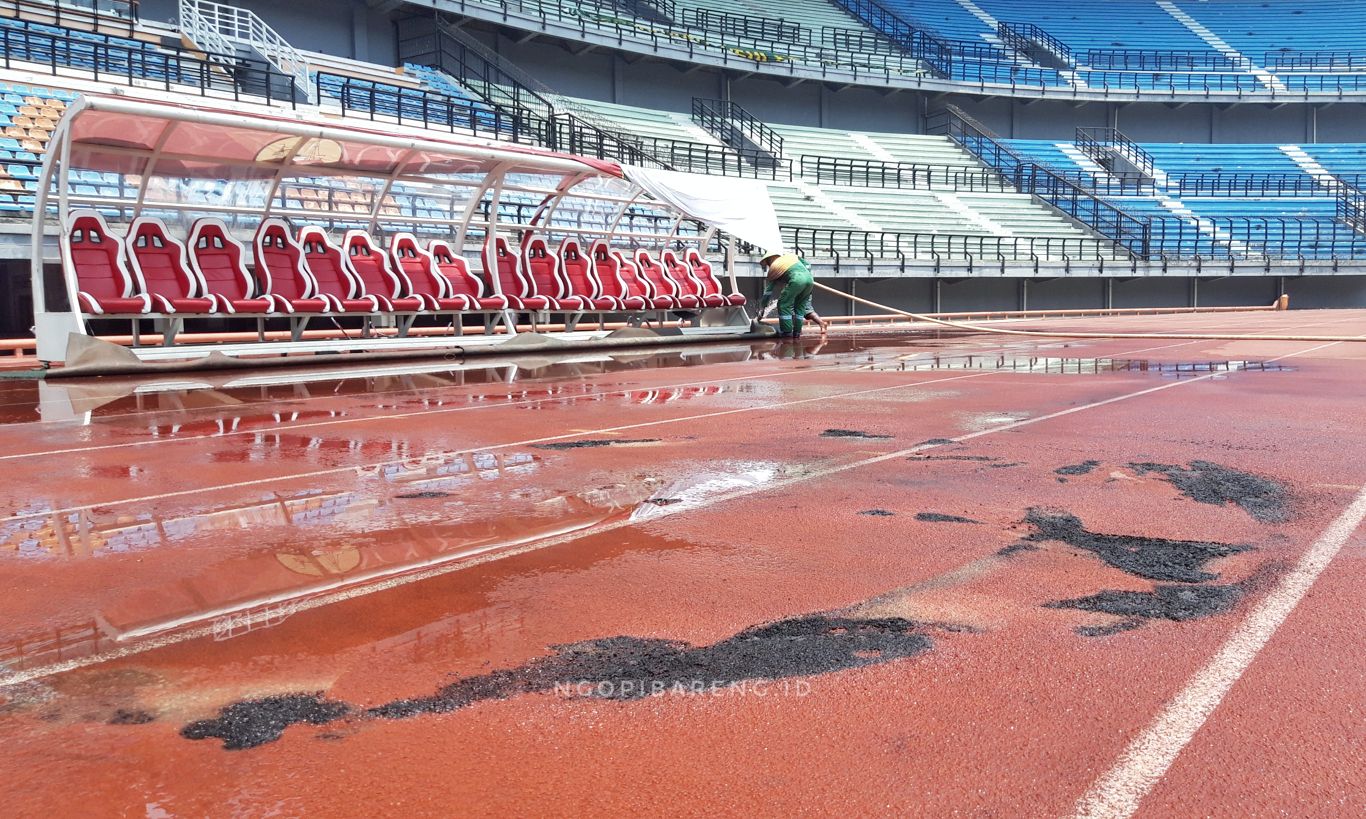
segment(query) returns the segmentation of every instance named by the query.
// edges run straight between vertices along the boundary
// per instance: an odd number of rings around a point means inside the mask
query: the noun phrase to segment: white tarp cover
[[[676,208],[689,216],[718,227],[727,233],[771,253],[783,252],[782,239],[776,215],[765,184],[757,180],[696,174],[632,166],[622,166],[628,180],[638,185],[655,198]]]

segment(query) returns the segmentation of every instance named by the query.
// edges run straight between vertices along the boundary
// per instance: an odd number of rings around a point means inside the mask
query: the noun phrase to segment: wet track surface
[[[1355,524],[1212,711],[1183,712],[1182,692],[1288,589],[1366,484],[1366,343],[1112,339],[1075,341],[996,336],[862,333],[819,342],[728,344],[663,353],[467,362],[58,384],[0,380],[0,757],[13,814],[188,815],[401,812],[414,814],[739,813],[1061,815],[1136,802],[1139,815],[1345,815],[1366,811],[1366,653],[1359,623],[1366,539]],[[1366,335],[1362,310],[1050,320],[1080,330]],[[1140,740],[1166,714],[1188,735],[1153,778],[1106,777],[1162,756]]]

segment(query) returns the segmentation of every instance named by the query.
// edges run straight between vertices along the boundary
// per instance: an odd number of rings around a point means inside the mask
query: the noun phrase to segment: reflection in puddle
[[[636,522],[647,521],[673,514],[697,506],[720,495],[743,490],[756,489],[784,475],[784,468],[776,463],[748,463],[735,465],[724,471],[696,473],[663,486],[631,513],[631,520]]]
[[[1252,361],[1163,362],[1141,359],[1105,358],[1076,358],[990,354],[916,357],[869,365],[861,369],[872,371],[911,371],[949,369],[968,370],[992,370],[1039,374],[1068,375],[1086,375],[1116,373],[1137,373],[1179,378],[1238,372],[1289,372],[1295,368],[1272,362]]]
[[[380,468],[357,468],[365,490],[273,492],[250,502],[179,514],[121,514],[96,508],[11,522],[0,531],[0,552],[27,559],[79,561],[154,549],[193,555],[193,550],[222,541],[224,533],[252,532],[251,550],[225,556],[215,549],[184,574],[167,581],[156,578],[63,626],[20,635],[13,632],[0,645],[0,667],[12,672],[85,657],[174,632],[223,640],[280,624],[299,611],[364,594],[466,563],[470,558],[548,539],[582,536],[604,525],[652,520],[730,492],[758,487],[784,474],[779,464],[756,462],[714,464],[671,482],[650,475],[570,492],[540,490],[526,478],[536,478],[543,456],[512,452],[421,458]]]

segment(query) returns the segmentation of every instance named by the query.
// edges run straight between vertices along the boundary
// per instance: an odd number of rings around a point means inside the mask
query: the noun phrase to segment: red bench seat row
[[[255,269],[249,272],[245,248],[231,236],[222,220],[207,218],[196,220],[185,243],[172,236],[160,218],[139,217],[120,240],[97,211],[79,210],[71,212],[63,239],[64,257],[75,273],[80,310],[95,315],[204,314],[399,314],[507,311],[585,313],[686,309],[743,305],[743,295],[726,295],[711,267],[694,248],[681,259],[671,250],[658,259],[639,249],[631,260],[600,239],[585,253],[577,240],[567,238],[554,253],[542,238],[527,234],[519,254],[501,237],[486,241],[482,258],[486,280],[471,272],[466,262],[447,241],[432,240],[425,249],[411,233],[396,233],[387,252],[365,230],[349,230],[338,247],[321,227],[304,226],[295,237],[282,219],[265,219],[254,237]]]

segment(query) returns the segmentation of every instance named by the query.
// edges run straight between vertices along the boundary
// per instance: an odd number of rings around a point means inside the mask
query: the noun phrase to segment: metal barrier
[[[1357,188],[1344,185],[1339,189],[1336,201],[1336,215],[1355,230],[1361,232],[1366,232],[1366,193]]]
[[[49,0],[3,0],[0,4],[0,9],[12,12],[12,17],[29,20],[50,20],[52,25],[60,27],[87,25],[97,33],[112,32],[127,36],[134,35],[140,16],[140,0],[85,0],[89,7],[87,8]]]
[[[1037,196],[1043,201],[1108,238],[1126,251],[1140,258],[1147,258],[1149,254],[1149,223],[1132,216],[1056,172],[1025,158],[1003,144],[996,136],[958,109],[950,107],[930,115],[930,132],[944,134],[1012,181],[1019,191]]]
[[[678,22],[690,23],[692,27],[725,35],[750,40],[760,40],[786,42],[810,42],[809,32],[802,25],[780,19],[739,14],[704,8],[692,9],[690,18],[687,14]]]
[[[909,260],[970,259],[985,262],[1059,260],[1095,260],[1114,258],[1101,252],[1105,245],[1089,238],[970,235],[966,234],[875,232],[847,229],[795,226],[784,226],[782,230],[786,242],[801,254],[816,257],[901,258]]]
[[[1110,48],[1101,49],[1093,48],[1086,51],[1084,62],[1087,68],[1099,70],[1188,71],[1210,70],[1215,71],[1230,71],[1238,69],[1238,65],[1224,55],[1210,50],[1199,51],[1189,50],[1157,50]]]
[[[820,184],[827,184],[879,188],[924,188],[936,186],[948,187],[955,191],[1000,192],[1016,190],[1013,186],[998,173],[968,166],[880,161],[816,155],[802,155],[799,159],[799,174]]]
[[[1319,50],[1317,51],[1268,51],[1263,54],[1263,66],[1269,69],[1287,69],[1317,71],[1359,71],[1366,68],[1366,51],[1348,50]]]
[[[997,35],[1003,44],[1036,62],[1047,65],[1051,63],[1064,66],[1070,66],[1075,64],[1070,47],[1036,24],[1030,23],[1020,23],[998,22]]]
[[[765,153],[775,158],[783,156],[783,138],[775,131],[734,101],[694,97],[692,101],[692,120],[701,127],[738,151],[746,153],[750,145],[757,149],[756,153]]]
[[[393,121],[434,130],[457,131],[528,144],[545,144],[548,123],[530,113],[470,99],[453,97],[424,89],[393,85],[320,72],[315,78],[318,99],[335,97],[346,112],[373,120]]]
[[[1110,127],[1077,127],[1075,133],[1075,142],[1080,151],[1108,170],[1115,171],[1114,154],[1118,154],[1144,176],[1151,177],[1154,173],[1154,161],[1149,153],[1118,130]]]
[[[179,93],[226,97],[296,107],[309,101],[294,85],[292,77],[281,73],[265,61],[234,57],[235,63],[230,67],[199,53],[176,47],[160,47],[140,42],[135,45],[110,42],[97,42],[23,28],[0,27],[0,65],[7,69],[15,68],[17,63],[26,69],[42,67],[55,76],[70,76],[74,72],[97,81],[146,88],[154,84]]]

